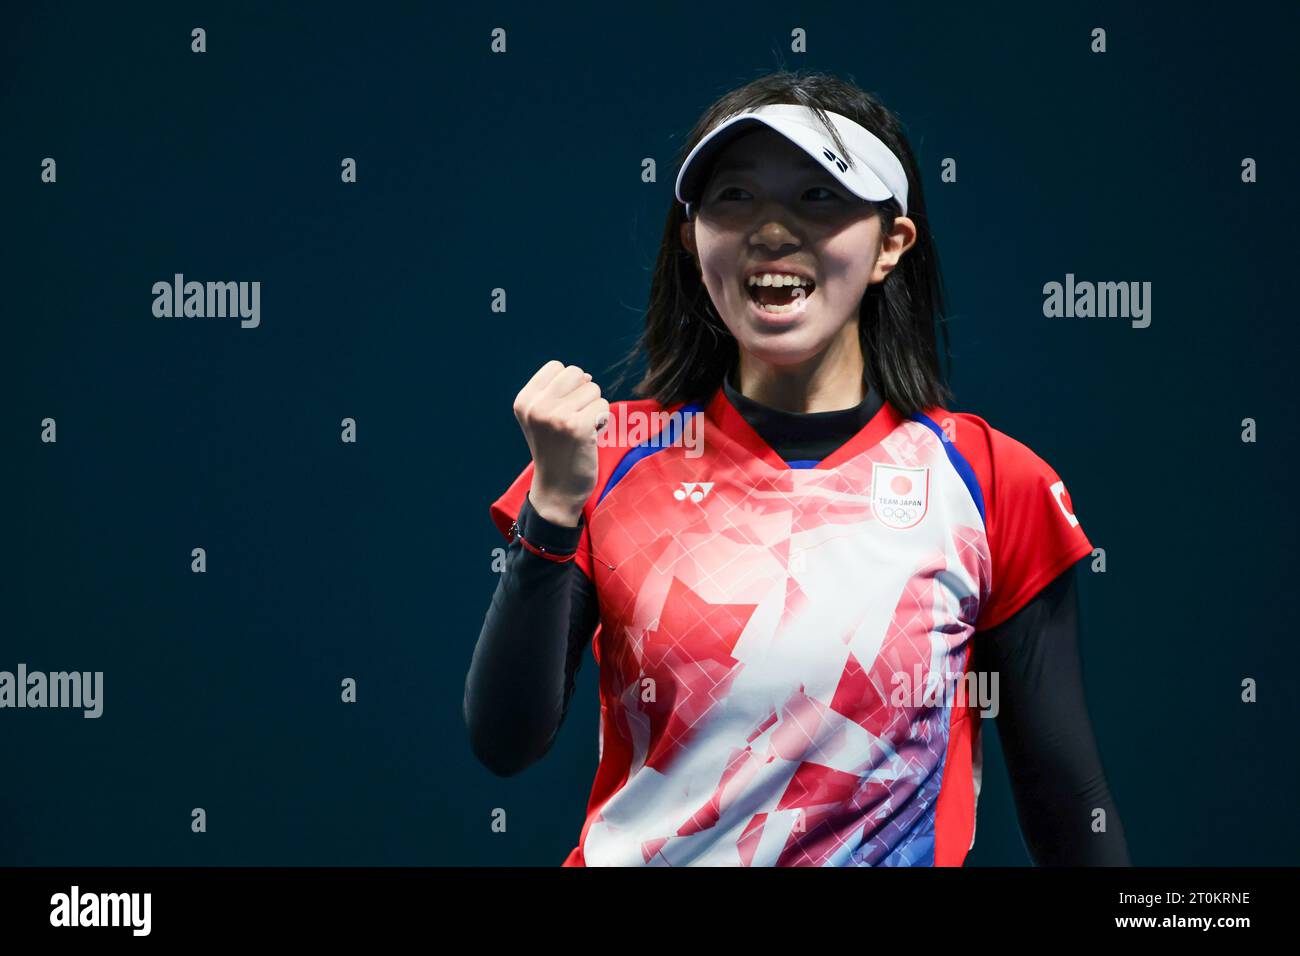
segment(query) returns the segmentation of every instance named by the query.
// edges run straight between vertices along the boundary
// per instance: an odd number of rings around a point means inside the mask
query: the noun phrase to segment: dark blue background
[[[877,93],[905,119],[922,171],[951,297],[957,403],[1038,451],[1065,479],[1086,532],[1109,555],[1106,575],[1081,574],[1086,678],[1102,753],[1137,864],[1295,864],[1299,840],[1292,661],[1295,421],[1289,374],[1295,349],[1294,17],[1275,8],[1177,7],[1173,18],[1124,3],[927,5],[652,4],[652,8],[310,4],[218,3],[10,8],[0,38],[5,313],[1,429],[5,478],[0,669],[105,671],[104,717],[85,721],[77,711],[0,710],[0,864],[558,864],[577,840],[596,763],[596,666],[588,655],[568,721],[552,754],[516,779],[496,779],[470,755],[460,710],[465,670],[495,583],[488,505],[529,460],[510,402],[534,369],[552,357],[602,372],[635,341],[684,135],[721,93],[777,67],[829,69]],[[1125,319],[1044,319],[1041,286],[1070,272],[1083,281],[1152,281],[1152,326],[1134,330]],[[153,318],[151,285],[179,271],[189,279],[262,281],[262,321]],[[995,734],[989,734],[974,864],[1026,864]],[[1242,677],[1260,680],[1260,703],[1239,702]],[[788,53],[793,26],[808,30],[809,54]],[[1092,27],[1108,29],[1109,53],[1088,52]],[[359,680],[358,704],[339,703],[344,676]],[[339,182],[342,157],[358,159],[358,184]],[[58,419],[58,444],[38,441],[43,417]],[[209,832],[190,833],[190,808],[207,809]],[[39,182],[43,157],[58,160],[58,185]],[[1258,159],[1259,183],[1240,182],[1242,157]],[[208,549],[208,574],[189,572],[194,546]],[[508,29],[508,54],[490,53],[490,31]],[[190,53],[192,27],[207,28],[208,53]],[[1258,419],[1259,443],[1240,442],[1242,418]],[[939,182],[942,158],[957,158],[959,182]],[[358,420],[358,444],[338,440],[344,416]],[[493,808],[509,812],[508,834],[490,832]],[[489,311],[493,288],[508,290],[508,313]],[[658,160],[658,182],[640,181],[645,156]]]

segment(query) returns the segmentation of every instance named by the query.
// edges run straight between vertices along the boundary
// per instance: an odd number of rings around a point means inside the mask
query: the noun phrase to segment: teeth
[[[758,306],[762,311],[779,315],[799,311],[802,307],[802,303],[796,302],[787,305],[767,304],[761,304]]]
[[[747,281],[748,286],[792,286],[809,287],[813,285],[811,281],[802,277],[788,274],[774,273],[763,273],[750,276]]]

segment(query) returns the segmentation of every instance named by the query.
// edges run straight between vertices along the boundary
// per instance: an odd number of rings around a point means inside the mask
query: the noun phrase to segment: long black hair
[[[881,283],[869,284],[859,308],[859,332],[866,381],[904,417],[953,399],[946,382],[951,363],[942,281],[916,162],[898,118],[874,96],[833,74],[783,70],[759,78],[721,97],[702,115],[681,150],[676,169],[714,125],[737,113],[768,104],[795,104],[811,108],[825,126],[844,157],[847,151],[822,111],[835,112],[852,119],[881,139],[901,160],[908,180],[908,216],[917,226],[916,241]],[[681,402],[708,401],[738,360],[738,344],[716,312],[692,256],[682,243],[679,230],[685,219],[685,208],[673,197],[650,287],[644,330],[631,352],[613,366],[630,364],[643,354],[648,358],[646,372],[634,389],[635,396],[654,399],[666,408]],[[881,220],[881,235],[889,234],[902,207],[891,199],[873,204]],[[940,373],[935,326],[942,332],[946,369]],[[614,385],[622,385],[626,370]]]

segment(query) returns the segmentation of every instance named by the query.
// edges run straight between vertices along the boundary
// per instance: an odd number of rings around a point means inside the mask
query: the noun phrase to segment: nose
[[[787,225],[787,214],[778,208],[763,211],[759,226],[752,231],[750,245],[765,245],[774,250],[789,245],[799,245],[799,240],[792,230]]]

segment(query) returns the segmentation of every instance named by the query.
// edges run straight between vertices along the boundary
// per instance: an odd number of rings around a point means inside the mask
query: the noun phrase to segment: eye
[[[808,192],[810,193],[820,191],[826,194],[825,199],[836,200],[841,198],[838,193],[824,186],[819,186],[817,187],[812,187]]]
[[[806,189],[803,198],[818,202],[820,204],[826,204],[830,202],[841,202],[844,198],[833,189],[823,186],[819,186]],[[753,197],[743,188],[734,185],[720,188],[714,195],[714,202],[742,201]],[[815,195],[820,192],[825,195]]]

